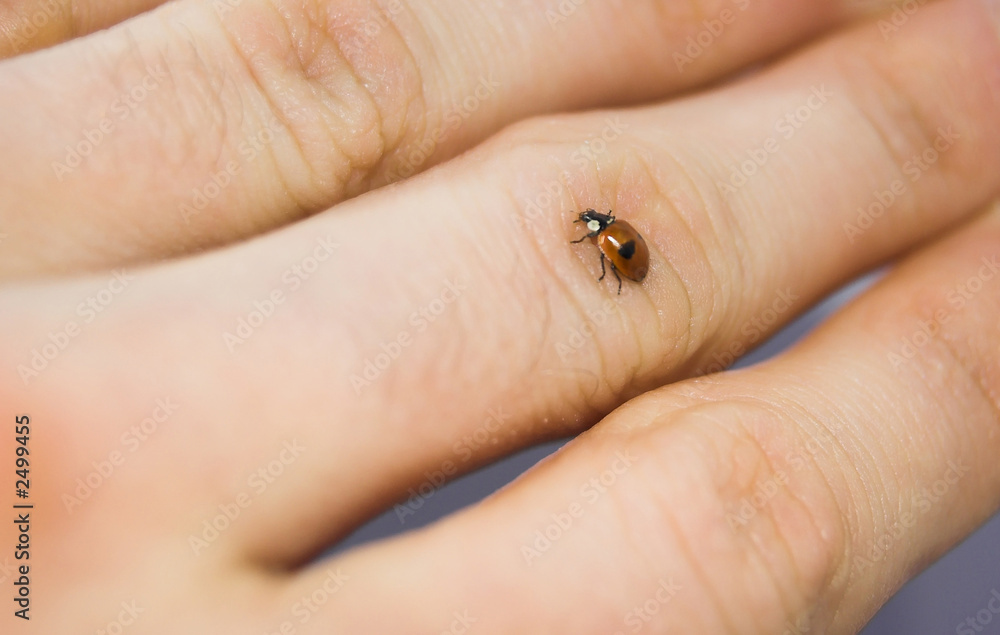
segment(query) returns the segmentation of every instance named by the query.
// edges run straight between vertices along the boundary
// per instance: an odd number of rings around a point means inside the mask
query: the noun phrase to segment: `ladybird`
[[[620,296],[622,283],[619,273],[626,278],[636,282],[641,282],[647,274],[649,265],[649,251],[645,241],[635,228],[625,221],[617,220],[611,210],[606,215],[591,209],[580,213],[576,222],[585,223],[589,233],[577,240],[571,242],[571,244],[579,243],[589,238],[600,250],[602,271],[599,281],[603,280],[606,274],[605,259],[609,261],[613,273],[618,281],[618,292]]]

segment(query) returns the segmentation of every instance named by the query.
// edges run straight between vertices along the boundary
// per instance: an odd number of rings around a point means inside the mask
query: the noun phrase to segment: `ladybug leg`
[[[602,274],[600,278],[598,280],[599,282],[603,280],[604,279],[606,275],[605,262],[605,257],[602,251],[601,254],[601,258]],[[614,268],[612,265],[612,269],[614,270]]]
[[[580,238],[580,239],[572,241],[571,242],[570,244],[575,244],[583,242],[585,240],[591,236],[588,234]]]
[[[613,273],[618,282],[618,295],[620,295],[622,286],[622,281],[617,271],[617,268],[612,263],[611,268]]]

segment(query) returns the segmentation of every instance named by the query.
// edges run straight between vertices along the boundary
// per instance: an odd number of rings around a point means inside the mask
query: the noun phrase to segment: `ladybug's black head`
[[[579,214],[579,219],[575,222],[581,222],[586,224],[591,233],[598,233],[605,230],[607,226],[615,222],[615,218],[613,213],[610,209],[608,214],[603,214],[591,209],[589,209]]]

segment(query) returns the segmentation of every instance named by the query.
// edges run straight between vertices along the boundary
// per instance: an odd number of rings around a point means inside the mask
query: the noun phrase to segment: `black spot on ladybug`
[[[620,256],[626,259],[631,259],[635,253],[636,247],[635,241],[631,240],[625,243],[619,248],[618,252]]]

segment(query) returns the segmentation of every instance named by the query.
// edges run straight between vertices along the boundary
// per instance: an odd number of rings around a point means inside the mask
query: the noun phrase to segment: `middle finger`
[[[505,8],[501,3],[456,1],[379,3],[368,0],[221,0],[209,3],[188,0],[169,4],[117,28],[0,65],[0,159],[13,167],[0,173],[0,225],[10,238],[0,254],[0,278],[101,268],[170,256],[256,234],[386,183],[406,178],[466,149],[506,124],[531,114],[648,99],[702,83],[768,55],[861,12],[860,2],[841,0],[803,3],[798,0],[721,0],[713,11],[672,0],[631,0],[626,11],[617,3],[589,2],[574,8],[571,16],[551,23],[539,2]],[[712,47],[693,41],[710,35]]]

